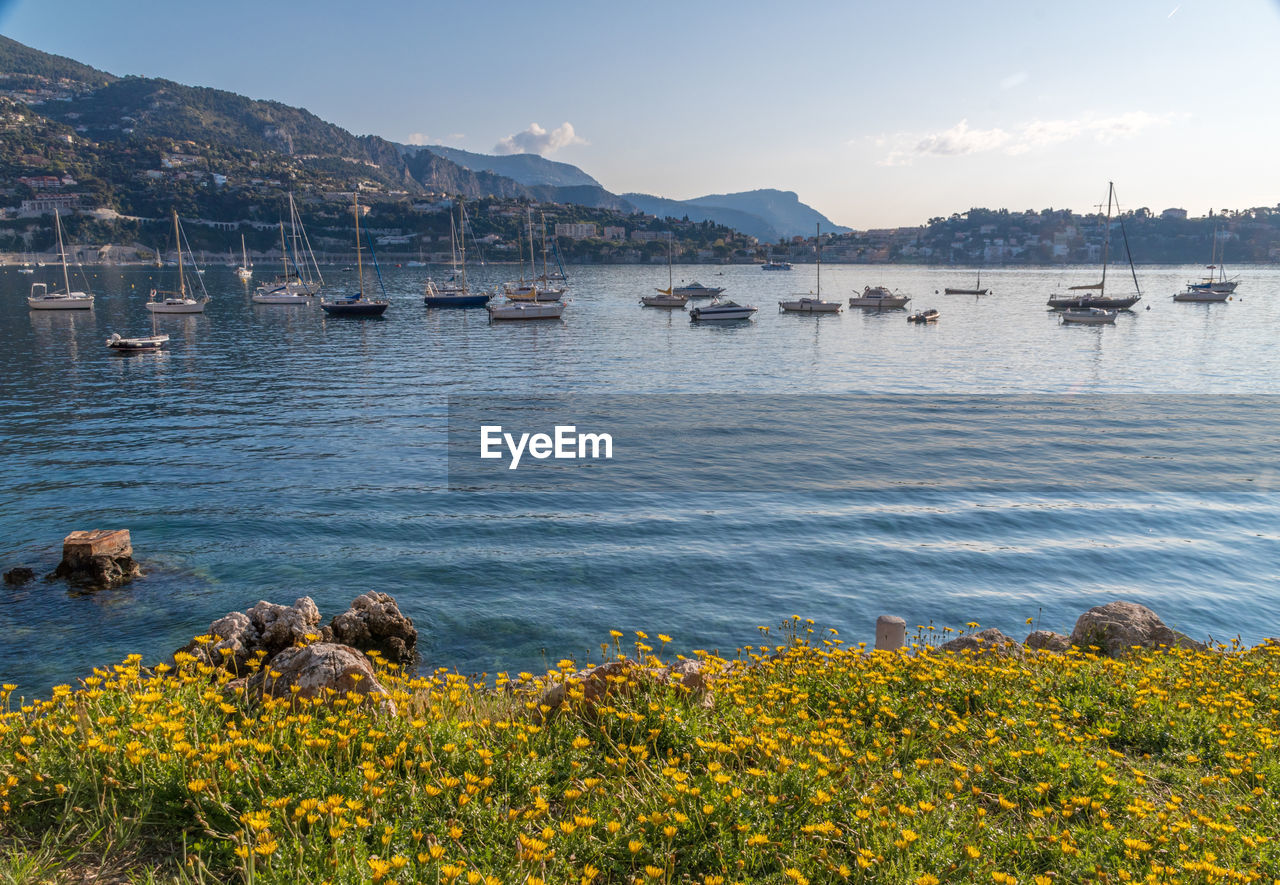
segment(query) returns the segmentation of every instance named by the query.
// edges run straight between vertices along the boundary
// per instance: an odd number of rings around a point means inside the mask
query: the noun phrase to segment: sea
[[[597,654],[612,629],[670,635],[665,654],[733,650],[777,639],[778,625],[796,617],[849,643],[872,642],[877,615],[902,615],[913,633],[977,623],[1020,638],[1033,628],[1069,632],[1083,610],[1119,598],[1151,606],[1169,625],[1198,638],[1251,644],[1280,633],[1280,483],[1274,478],[1280,431],[1280,266],[1240,266],[1237,296],[1222,304],[1176,304],[1171,299],[1202,267],[1139,267],[1143,300],[1111,326],[1062,326],[1044,301],[1067,286],[1097,282],[1097,267],[984,269],[985,296],[943,295],[942,288],[974,286],[975,271],[948,267],[823,265],[820,294],[840,301],[875,284],[911,295],[907,311],[779,314],[776,302],[818,289],[814,265],[769,274],[754,266],[675,266],[674,279],[725,287],[725,297],[760,307],[750,322],[694,324],[684,312],[641,308],[639,297],[667,284],[666,265],[572,267],[563,321],[491,324],[483,310],[427,310],[421,296],[430,267],[380,267],[392,306],[381,320],[329,318],[316,306],[255,305],[230,267],[208,267],[202,279],[212,299],[203,315],[151,317],[142,306],[153,286],[173,284],[174,268],[100,267],[80,270],[98,300],[92,312],[29,311],[24,300],[31,282],[59,278],[58,268],[0,269],[0,567],[30,566],[43,576],[57,565],[63,537],[74,529],[127,528],[146,576],[120,589],[88,592],[46,579],[0,589],[0,680],[34,697],[135,652],[158,662],[226,612],[310,595],[328,620],[365,591],[389,592],[419,628],[421,666],[477,674],[534,671]],[[617,437],[617,483],[609,463],[583,464],[595,474],[490,471],[472,477],[450,437],[491,404],[513,422],[524,404],[572,419],[575,407]],[[103,346],[109,334],[150,334],[171,335],[167,352],[121,356]],[[494,285],[519,273],[509,265],[473,266],[472,284]],[[325,268],[327,292],[353,290],[354,270]],[[908,324],[908,312],[938,308],[937,324]],[[1131,290],[1133,280],[1111,268],[1108,291]]]

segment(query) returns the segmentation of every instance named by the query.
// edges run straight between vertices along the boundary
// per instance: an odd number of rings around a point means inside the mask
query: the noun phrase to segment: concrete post
[[[906,643],[906,624],[903,618],[895,616],[884,615],[877,618],[876,629],[875,649],[891,651],[903,648]]]

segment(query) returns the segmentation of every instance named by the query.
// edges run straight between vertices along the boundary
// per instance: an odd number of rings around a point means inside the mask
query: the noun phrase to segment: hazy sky
[[[911,224],[974,207],[1088,209],[1105,198],[1109,178],[1126,208],[1183,206],[1191,212],[1280,204],[1280,0],[1151,0],[815,2],[648,0],[641,2],[330,2],[94,0],[0,0],[0,33],[118,74],[158,76],[301,106],[356,133],[491,152],[531,150],[581,167],[613,192],[639,191],[675,198],[768,187],[790,190],[837,222],[860,228]]]

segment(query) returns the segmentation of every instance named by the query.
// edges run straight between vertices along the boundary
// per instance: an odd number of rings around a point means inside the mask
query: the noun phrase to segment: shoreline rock
[[[125,584],[142,575],[141,569],[132,557],[130,532],[126,529],[108,530],[74,531],[64,538],[62,559],[56,569],[48,575],[47,579],[65,579],[74,586],[96,589],[109,589]]]

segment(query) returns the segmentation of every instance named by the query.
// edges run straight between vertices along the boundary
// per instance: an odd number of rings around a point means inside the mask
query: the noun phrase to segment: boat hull
[[[380,317],[389,306],[389,302],[385,301],[359,300],[355,300],[348,302],[321,302],[322,309],[331,316],[359,317]]]
[[[648,307],[672,309],[684,309],[688,301],[688,297],[675,297],[667,295],[656,295],[654,296],[642,296],[640,302],[643,306]]]
[[[300,305],[309,304],[312,299],[308,296],[278,291],[274,292],[259,292],[250,297],[253,303],[259,304],[282,305]]]
[[[700,322],[707,322],[749,320],[758,309],[751,307],[737,307],[730,309],[719,309],[711,307],[695,308],[689,312],[691,321]]]
[[[1114,324],[1118,313],[1114,310],[1108,310],[1097,308],[1079,312],[1071,310],[1065,311],[1061,316],[1062,324],[1098,325]]]
[[[69,297],[42,297],[28,298],[29,308],[33,310],[91,310],[94,305],[94,296],[79,297],[74,295]]]
[[[1232,295],[1228,292],[1217,292],[1206,289],[1190,289],[1172,296],[1175,302],[1203,303],[1221,303],[1227,301]]]
[[[1122,298],[1115,298],[1080,296],[1053,296],[1047,302],[1049,307],[1056,310],[1094,307],[1111,310],[1126,310],[1130,308],[1140,300],[1141,296],[1133,296]]]
[[[931,309],[911,315],[907,318],[909,322],[920,324],[924,324],[937,322],[939,318],[939,311]]]
[[[803,298],[798,300],[779,302],[779,308],[781,312],[794,313],[839,313],[843,307],[841,303],[832,301],[825,301],[818,299]]]
[[[563,312],[564,306],[562,302],[547,303],[525,302],[516,302],[497,305],[491,304],[487,307],[490,320],[497,321],[522,321],[560,319]]]
[[[205,302],[201,301],[185,300],[187,301],[148,301],[145,305],[146,309],[153,313],[176,314],[190,314],[203,313],[205,308]]]
[[[169,335],[160,335],[130,338],[126,338],[114,333],[106,342],[106,346],[116,352],[123,353],[152,352],[160,350],[169,342]]]
[[[452,308],[459,308],[482,307],[488,303],[490,295],[486,294],[470,294],[460,295],[438,294],[424,296],[424,304],[429,307]]]
[[[949,295],[986,295],[990,293],[991,289],[976,289],[954,288],[944,288],[944,294]]]
[[[675,287],[674,294],[693,298],[708,297],[716,297],[724,292],[725,288],[707,287],[698,286],[696,287]]]
[[[850,307],[875,310],[892,310],[903,309],[910,300],[910,297],[896,297],[879,299],[851,297],[848,302]]]

